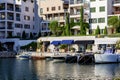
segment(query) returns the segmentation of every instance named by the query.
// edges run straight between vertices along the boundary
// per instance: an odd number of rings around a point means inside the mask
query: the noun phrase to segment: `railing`
[[[0,20],[5,20],[5,18],[0,18]]]
[[[0,8],[0,10],[5,10],[5,8]]]
[[[114,4],[116,4],[120,3],[120,0],[116,0],[115,2],[114,0]]]
[[[115,11],[112,13],[116,14],[120,14],[120,11]]]
[[[7,17],[9,21],[10,20],[13,20],[15,18],[11,17]]]
[[[16,8],[15,11],[17,12],[21,12],[21,9],[20,8]]]
[[[5,29],[5,27],[0,27],[0,29]]]
[[[71,15],[80,15],[80,12],[78,12],[70,14]]]
[[[75,1],[70,1],[70,4],[76,4],[83,3],[83,0],[77,0],[74,2]]]
[[[9,26],[8,25],[7,29],[13,29],[13,27]]]

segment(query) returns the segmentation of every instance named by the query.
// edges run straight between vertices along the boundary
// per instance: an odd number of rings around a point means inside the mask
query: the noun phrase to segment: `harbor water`
[[[28,60],[23,59],[23,60],[12,58],[0,59],[0,80],[97,80],[95,79],[104,80],[111,80],[116,78],[120,78],[120,64],[117,63],[113,64],[94,64],[86,65],[74,63],[65,63],[64,61],[54,60]]]

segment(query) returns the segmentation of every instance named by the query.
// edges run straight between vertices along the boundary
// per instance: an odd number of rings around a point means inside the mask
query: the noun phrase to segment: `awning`
[[[61,41],[52,41],[51,44],[56,45],[60,45],[61,43]]]
[[[69,44],[67,45],[72,44],[74,43],[74,40],[63,40],[62,39],[61,44]]]
[[[73,26],[72,29],[76,30],[80,30],[80,26],[76,25],[77,26]]]
[[[76,39],[75,44],[94,44],[94,40],[77,40]]]

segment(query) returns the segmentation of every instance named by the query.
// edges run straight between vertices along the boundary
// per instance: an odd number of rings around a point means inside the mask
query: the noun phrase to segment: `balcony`
[[[13,22],[7,22],[7,29],[13,29]]]
[[[14,9],[13,4],[7,4],[7,10],[13,11]]]
[[[70,2],[70,4],[78,4],[83,3],[83,0],[74,0],[76,1],[72,0]]]
[[[15,11],[17,12],[21,12],[21,10],[20,6],[16,5],[15,6]]]
[[[114,3],[113,7],[114,6],[120,6],[120,0],[115,0]]]
[[[0,4],[0,10],[5,10],[5,3],[1,3],[3,4]]]
[[[120,14],[120,11],[114,11],[113,14]]]
[[[13,27],[12,26],[8,26],[7,29],[13,29]]]
[[[5,20],[5,14],[6,13],[2,12],[0,14],[0,20]]]
[[[75,1],[71,0],[70,3],[70,7],[77,7],[77,8],[84,5],[83,0],[77,0]]]
[[[10,20],[14,20],[14,14],[12,13],[7,13],[7,19]]]
[[[5,27],[0,27],[0,29],[5,29]]]

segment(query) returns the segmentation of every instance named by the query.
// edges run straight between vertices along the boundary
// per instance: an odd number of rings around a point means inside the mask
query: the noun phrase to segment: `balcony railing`
[[[12,26],[8,26],[7,29],[13,29],[13,27]]]
[[[80,15],[80,12],[75,12],[77,13],[72,13],[69,15]]]
[[[79,0],[73,1],[74,0],[70,1],[70,4],[76,4],[83,3],[83,0]]]
[[[120,2],[120,0],[115,0],[114,3],[115,4],[119,4]]]
[[[8,7],[7,10],[13,11],[15,9]]]
[[[20,21],[20,17],[16,17],[16,21]]]
[[[21,12],[21,9],[20,8],[16,8],[15,11],[17,12]]]
[[[5,7],[0,7],[0,10],[5,10]]]
[[[116,14],[120,14],[120,11],[115,11],[112,13]]]
[[[3,18],[0,17],[0,20],[5,20],[5,17]]]
[[[14,20],[14,17],[7,17],[8,20]]]
[[[5,27],[0,27],[0,29],[5,29]]]

